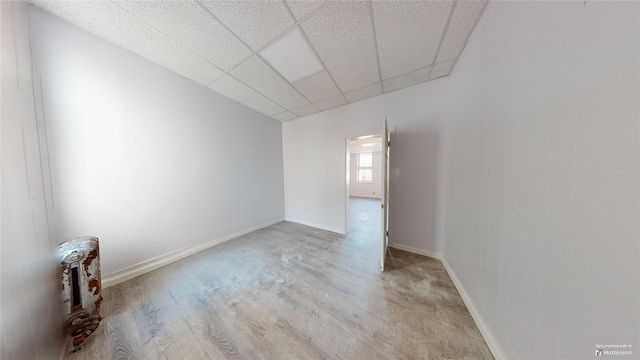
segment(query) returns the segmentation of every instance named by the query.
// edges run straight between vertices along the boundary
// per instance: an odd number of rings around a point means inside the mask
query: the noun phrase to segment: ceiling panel
[[[315,104],[319,109],[323,111],[331,109],[340,106],[344,105],[348,103],[346,99],[343,95],[339,95],[339,96],[322,101],[319,102]]]
[[[366,87],[348,92],[344,94],[349,102],[354,102],[375,96],[382,94],[383,91],[381,83],[376,83]]]
[[[300,93],[279,75],[268,65],[256,55],[251,58],[233,70],[230,74],[285,108],[289,109],[301,107],[309,104],[309,101],[303,97]]]
[[[194,53],[110,2],[83,2],[77,1],[61,2],[37,1],[32,4],[61,17],[90,32],[102,38],[131,51],[201,84],[207,85],[224,74],[221,70],[200,56]]]
[[[308,41],[299,28],[295,27],[294,29],[266,47],[258,53],[261,59],[270,65],[275,70],[286,80],[290,82],[294,82],[303,78],[309,76],[325,69],[316,54],[314,49],[308,44]]]
[[[473,28],[479,19],[486,4],[486,1],[458,1],[456,5],[444,38],[436,61],[438,62],[450,59],[458,56],[461,52]]]
[[[369,2],[357,1],[347,2],[341,1],[337,2],[329,2],[315,15],[301,24],[301,26],[320,57],[340,88],[343,92],[358,89],[379,81],[379,75],[373,29],[371,10]]]
[[[309,100],[314,103],[320,101],[339,95],[340,93],[339,89],[337,88],[329,75],[326,71],[323,71],[294,82],[293,85]]]
[[[209,86],[209,88],[260,112],[270,116],[286,111],[283,108],[243,83],[228,74],[226,75]]]
[[[282,122],[289,121],[294,119],[298,117],[298,116],[288,111],[285,111],[285,112],[271,116],[275,119]]]
[[[294,20],[289,13],[283,2],[279,1],[200,1],[208,9],[224,24],[247,44],[256,51],[288,30],[294,24]]]
[[[453,3],[452,1],[427,2],[411,1],[373,1],[372,5],[382,79],[386,79],[396,76],[430,65],[434,62],[436,55]]]
[[[406,87],[418,84],[429,80],[429,77],[433,66],[429,66],[424,68],[405,74],[389,79],[383,81],[384,92],[388,92],[400,89]]]
[[[174,40],[200,55],[222,69],[227,71],[252,54],[251,50],[245,45],[232,33],[196,1],[118,1],[114,3]]]
[[[450,59],[433,65],[433,69],[430,76],[430,80],[449,75],[451,73],[453,66],[455,63],[456,59]]]
[[[312,12],[320,6],[323,5],[323,1],[301,0],[286,0],[286,4],[289,8],[295,17],[297,21],[299,21]]]
[[[300,116],[304,116],[316,113],[320,111],[320,110],[315,104],[311,104],[306,106],[296,109],[289,110],[296,115]]]
[[[28,0],[94,34],[238,101],[278,120],[285,121],[361,100],[450,74],[486,4],[485,0],[400,1],[396,0],[349,1],[259,0],[238,1],[233,0],[133,1],[40,1]],[[296,75],[287,75],[294,67],[307,61],[298,58],[309,43],[313,57],[321,60],[320,68]],[[278,41],[295,28],[300,30],[302,47],[278,46]],[[274,59],[284,59],[282,67],[267,62],[267,53]],[[319,72],[298,80],[293,80],[315,71]],[[282,75],[291,76],[290,81]]]

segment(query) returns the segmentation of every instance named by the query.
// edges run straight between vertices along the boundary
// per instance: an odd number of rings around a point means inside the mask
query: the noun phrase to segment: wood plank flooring
[[[378,266],[379,201],[353,198],[350,204],[349,234],[345,236],[288,222],[283,222],[240,237],[139,277],[104,290],[103,321],[97,332],[88,339],[83,351],[68,354],[67,358],[75,360],[88,359],[493,359],[490,352],[442,264],[438,260],[392,249],[393,259],[389,259],[389,271],[380,273]]]

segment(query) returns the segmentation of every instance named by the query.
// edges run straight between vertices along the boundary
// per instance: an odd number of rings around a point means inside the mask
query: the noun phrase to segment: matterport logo
[[[596,344],[595,356],[633,356],[632,348],[632,344]]]

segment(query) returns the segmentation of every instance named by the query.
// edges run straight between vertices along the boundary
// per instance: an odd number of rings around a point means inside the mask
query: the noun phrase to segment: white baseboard
[[[460,294],[466,306],[494,357],[496,360],[507,359],[492,333],[486,325],[482,317],[477,310],[473,301],[466,291],[459,279],[442,254],[435,253],[421,249],[416,248],[396,243],[389,243],[390,247],[409,252],[434,258],[441,260],[454,285]]]
[[[123,282],[139,276],[182,259],[211,247],[240,236],[283,221],[283,218],[275,220],[236,232],[208,242],[183,248],[149,260],[144,261],[135,265],[107,274],[102,277],[102,288],[106,288]]]
[[[389,243],[389,247],[393,248],[425,256],[437,259],[442,259],[442,255],[438,253],[436,253],[421,249],[408,246],[396,243]]]
[[[299,224],[316,228],[336,233],[342,235],[346,235],[346,232],[343,231],[345,230],[325,226],[305,221],[287,217],[285,217],[285,221],[287,221]]]
[[[466,306],[479,329],[483,337],[494,357],[494,358],[498,360],[507,358],[497,342],[491,331],[486,325],[482,317],[475,306],[474,302],[468,294],[457,276],[449,264],[443,256],[441,260],[450,277],[461,296]]]

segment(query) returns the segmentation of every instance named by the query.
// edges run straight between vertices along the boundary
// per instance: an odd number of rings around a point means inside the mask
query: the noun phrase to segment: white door
[[[381,207],[382,215],[381,250],[380,267],[383,272],[385,269],[385,261],[388,248],[388,225],[389,203],[389,173],[390,139],[390,135],[387,124],[386,117],[383,117],[382,146],[382,188]]]

